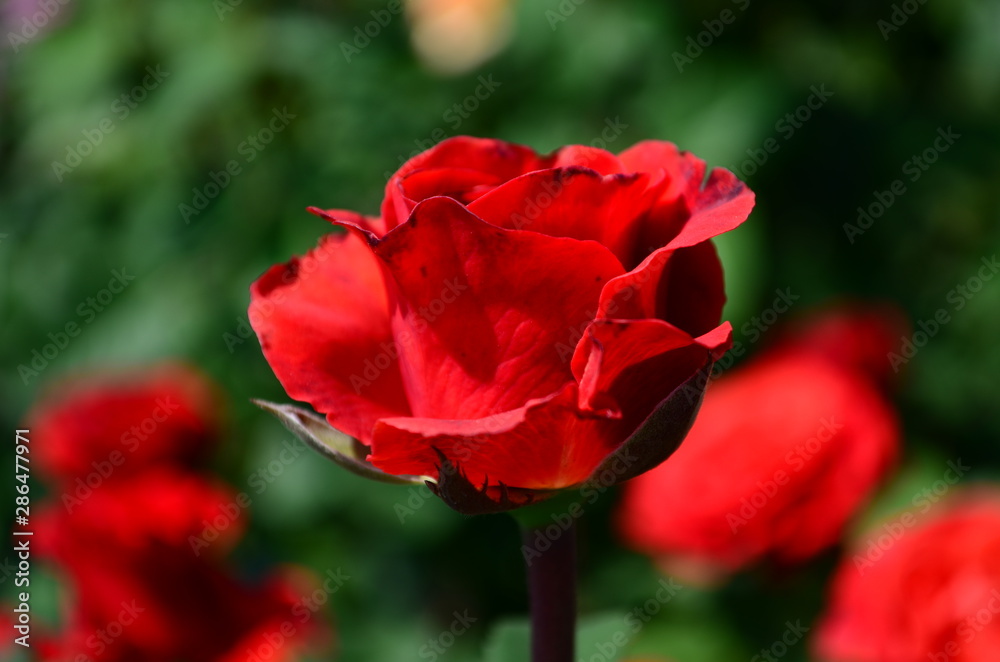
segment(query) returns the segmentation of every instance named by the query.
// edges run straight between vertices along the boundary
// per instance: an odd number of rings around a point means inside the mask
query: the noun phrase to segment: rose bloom
[[[1000,489],[980,487],[947,498],[930,517],[918,522],[902,517],[881,525],[860,541],[851,557],[845,558],[834,579],[829,606],[818,627],[814,647],[818,661],[837,662],[995,662],[1000,650]],[[884,537],[890,542],[878,545],[878,554],[873,554],[870,541]]]
[[[91,660],[161,662],[227,662],[248,659],[287,623],[292,624],[293,634],[283,633],[284,644],[266,657],[271,661],[291,660],[320,629],[322,619],[295,603],[303,593],[284,577],[272,576],[258,586],[237,581],[220,563],[220,557],[241,537],[242,521],[231,510],[239,512],[234,491],[175,468],[153,469],[109,484],[82,502],[72,513],[54,503],[33,518],[34,541],[41,558],[56,564],[69,590],[64,631],[42,643],[41,659],[54,661],[75,660],[82,654]]]
[[[33,432],[33,459],[37,459],[40,471],[48,482],[63,489],[68,499],[77,499],[109,480],[116,480],[166,461],[189,465],[206,454],[217,439],[219,399],[214,388],[197,371],[177,363],[151,367],[143,372],[129,371],[70,379],[49,390],[28,416],[27,427]]]
[[[252,287],[250,318],[268,362],[288,394],[325,415],[330,425],[364,445],[359,459],[388,474],[428,477],[448,504],[469,512],[469,488],[531,495],[583,484],[619,450],[615,474],[621,480],[649,468],[671,453],[689,425],[700,398],[677,403],[669,397],[728,348],[732,329],[720,321],[724,297],[722,268],[710,238],[743,223],[753,204],[753,194],[729,172],[718,168],[706,176],[706,163],[666,142],[644,142],[615,155],[600,149],[572,145],[544,157],[525,147],[494,140],[459,137],[445,141],[405,163],[388,181],[380,218],[339,210],[313,211],[350,232],[328,235],[309,255],[269,269]]]
[[[869,496],[898,454],[899,432],[895,414],[868,376],[857,369],[854,351],[867,348],[870,343],[855,341],[862,332],[858,317],[848,314],[823,317],[804,333],[718,378],[708,389],[700,415],[679,450],[659,467],[627,484],[618,515],[619,532],[630,547],[664,560],[692,562],[691,569],[730,572],[767,556],[780,562],[801,562],[837,542],[845,524]],[[809,338],[825,341],[830,324],[852,329],[841,344],[813,346]]]

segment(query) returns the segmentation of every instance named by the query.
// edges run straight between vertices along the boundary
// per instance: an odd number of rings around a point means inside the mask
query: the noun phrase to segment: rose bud
[[[858,541],[850,557],[845,558],[835,576],[827,609],[819,624],[813,646],[817,660],[837,662],[994,662],[1000,649],[1000,491],[995,487],[975,487],[948,497],[931,515],[914,508],[880,525]]]
[[[681,566],[708,578],[738,569],[766,557],[785,563],[802,562],[838,541],[845,523],[864,504],[898,454],[899,432],[895,414],[871,380],[859,370],[847,346],[812,347],[805,343],[812,331],[804,331],[792,342],[780,345],[719,377],[709,388],[699,417],[680,449],[663,465],[626,485],[617,521],[626,544],[665,562],[675,571]],[[817,332],[831,321],[823,318]]]
[[[41,647],[43,660],[63,661],[79,659],[162,662],[223,662],[261,655],[270,660],[291,660],[324,631],[319,617],[303,625],[302,594],[288,577],[274,575],[252,585],[237,580],[219,561],[241,535],[244,517],[235,492],[177,468],[160,468],[123,478],[95,492],[71,513],[56,503],[34,517],[35,539],[40,557],[56,564],[68,590],[68,611],[62,631]],[[276,636],[281,636],[282,646],[274,646]],[[295,624],[291,635],[287,623]]]
[[[219,399],[213,387],[200,374],[185,366],[170,364],[153,367],[140,373],[136,371],[83,377],[65,381],[49,391],[28,415],[27,425],[36,440],[40,474],[50,483],[64,490],[64,497],[70,501],[79,500],[109,481],[117,480],[165,462],[188,466],[203,457],[217,438]]]
[[[614,466],[619,482],[651,469],[671,454],[687,432],[700,404],[703,374],[730,345],[731,327],[719,323],[724,299],[722,267],[710,239],[743,223],[753,206],[753,194],[727,170],[706,171],[706,163],[668,143],[642,142],[617,156],[603,150],[572,145],[547,156],[501,141],[461,137],[447,140],[408,161],[390,178],[379,219],[345,211],[311,210],[349,232],[327,236],[307,256],[270,268],[251,288],[250,320],[269,364],[290,397],[308,403],[327,420],[288,406],[263,404],[299,434],[344,465],[373,476],[428,483],[448,505],[466,514],[510,509],[583,484]]]

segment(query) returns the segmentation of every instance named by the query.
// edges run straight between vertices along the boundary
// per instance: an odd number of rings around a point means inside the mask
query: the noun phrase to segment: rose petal
[[[386,231],[385,222],[381,218],[364,215],[353,211],[337,209],[323,210],[313,207],[308,207],[309,211],[325,219],[336,218],[342,224],[354,226],[373,236],[378,237],[383,236]]]
[[[580,145],[569,145],[558,150],[551,157],[551,164],[547,167],[558,168],[574,166],[587,168],[598,172],[603,175],[608,175],[635,172],[641,172],[624,167],[622,161],[615,155],[603,149]]]
[[[608,248],[622,261],[630,259],[631,250],[643,216],[659,194],[659,185],[651,186],[650,177],[644,174],[602,176],[595,171],[574,166],[533,172],[514,179],[491,190],[469,204],[469,210],[487,222],[505,228],[529,230],[553,236],[595,240]]]
[[[609,282],[602,292],[598,318],[619,319],[659,319],[668,322],[694,336],[699,336],[713,329],[719,322],[725,300],[723,270],[712,242],[707,241],[695,246],[676,250],[670,247],[657,250],[635,269]]]
[[[583,409],[600,411],[611,410],[618,412],[635,428],[656,406],[678,387],[727,348],[732,330],[726,322],[711,333],[696,339],[674,326],[660,320],[646,319],[641,320],[598,320],[591,324],[576,350],[572,364],[573,371],[580,384],[580,405]]]
[[[474,420],[445,420],[425,418],[402,418],[384,419],[376,425],[370,462],[388,473],[438,475],[443,456],[473,485],[504,485],[512,488],[545,490],[571,486],[582,483],[627,434],[616,420],[580,412],[576,406],[578,395],[575,384],[570,383],[549,397],[535,400],[517,409]]]
[[[250,321],[259,338],[264,355],[290,397],[310,404],[337,429],[368,444],[374,422],[381,417],[407,415],[410,411],[403,386],[391,330],[389,303],[382,272],[369,247],[355,235],[331,236],[323,239],[318,247],[301,259],[293,258],[289,263],[273,267],[251,286]]]
[[[560,352],[560,343],[575,342],[579,334],[593,318],[602,286],[623,271],[619,262],[606,248],[594,242],[544,236],[538,233],[500,229],[481,220],[456,201],[445,197],[428,199],[416,207],[408,223],[390,232],[374,249],[393,279],[399,306],[392,322],[404,379],[415,416],[473,419],[521,407],[529,400],[550,395],[572,379],[566,354]]]
[[[491,181],[500,183],[528,172],[548,166],[532,149],[498,140],[458,136],[445,140],[407,161],[390,179],[386,187],[386,194],[382,206],[382,217],[385,221],[387,229],[392,229],[405,221],[416,203],[439,194],[457,197],[462,182],[468,183],[470,179],[469,171],[483,173],[483,178],[474,180],[475,186]],[[437,170],[432,183],[424,179],[413,179],[410,183],[417,187],[411,190],[406,180],[412,174],[421,170]]]
[[[644,141],[620,153],[619,157],[627,171],[663,173],[666,184],[661,196],[646,219],[638,238],[629,267],[640,262],[653,251],[670,243],[675,248],[692,246],[737,227],[747,218],[754,204],[754,194],[728,170],[714,169],[705,183],[706,163],[689,152],[681,152],[672,143],[656,141]]]

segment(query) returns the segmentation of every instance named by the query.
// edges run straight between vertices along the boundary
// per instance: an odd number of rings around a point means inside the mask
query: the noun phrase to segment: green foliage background
[[[727,268],[728,316],[738,331],[784,287],[801,296],[799,311],[841,297],[881,298],[901,305],[916,323],[947,307],[954,316],[908,366],[898,401],[905,425],[908,460],[866,518],[906,505],[913,493],[939,476],[947,459],[960,457],[974,467],[972,479],[996,479],[999,465],[1000,282],[990,282],[958,312],[947,301],[949,290],[969,279],[1000,244],[1000,1],[911,2],[917,11],[896,30],[883,34],[894,6],[853,0],[790,1],[528,0],[517,4],[514,37],[502,54],[467,74],[447,78],[426,70],[412,54],[405,19],[397,18],[348,63],[340,48],[385,2],[241,2],[220,17],[211,0],[148,3],[96,0],[66,5],[40,36],[0,54],[0,316],[0,421],[11,431],[45,384],[76,371],[177,356],[201,366],[230,393],[229,433],[215,466],[236,487],[253,495],[252,527],[234,560],[249,577],[278,562],[304,563],[319,573],[339,567],[353,578],[330,602],[345,661],[420,660],[420,647],[451,623],[453,611],[467,611],[480,620],[444,657],[449,660],[514,659],[502,651],[521,642],[517,622],[527,609],[516,527],[508,517],[465,518],[406,489],[366,483],[306,453],[257,495],[249,486],[250,476],[272,462],[289,434],[248,402],[249,398],[286,399],[252,339],[241,339],[250,282],[270,265],[309,249],[330,226],[303,211],[308,204],[376,213],[387,173],[434,135],[464,133],[524,142],[542,151],[599,138],[608,121],[628,125],[607,147],[615,152],[645,138],[670,139],[715,165],[737,169],[758,195],[751,221],[719,242]],[[718,590],[685,589],[633,639],[628,653],[668,655],[680,662],[746,660],[780,636],[788,620],[810,623],[819,611],[836,551],[801,569],[753,569]],[[610,521],[615,495],[609,492],[586,516],[582,554],[582,610],[593,622],[592,643],[655,593],[660,577],[649,561],[618,546]],[[76,307],[106,285],[113,269],[125,269],[137,278],[37,376],[19,373],[51,333],[80,318]],[[949,127],[962,137],[852,243],[844,228],[903,172],[903,165]],[[185,219],[178,209],[234,158],[242,171],[202,212]],[[79,165],[58,179],[51,165],[109,116],[116,126]],[[111,105],[157,65],[170,75],[123,119]],[[284,107],[295,119],[249,162],[239,146]],[[775,125],[823,84],[834,95],[789,137]],[[736,18],[679,72],[676,57],[725,9]],[[457,126],[447,110],[475,92],[482,75],[500,86]],[[771,137],[780,148],[757,168],[743,165]],[[40,601],[39,611],[54,615],[55,584]],[[396,505],[411,501],[416,508],[401,524]],[[785,659],[807,660],[808,646],[800,643]],[[597,652],[591,642],[579,652],[585,660]]]

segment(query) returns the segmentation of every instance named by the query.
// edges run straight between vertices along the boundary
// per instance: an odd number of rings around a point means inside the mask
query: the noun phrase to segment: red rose
[[[846,558],[835,576],[830,603],[819,625],[814,645],[818,659],[828,662],[995,662],[1000,650],[1000,492],[995,487],[949,498],[939,513],[920,523],[915,513],[907,513],[878,527],[860,540],[850,558]]]
[[[795,321],[786,328],[779,330],[780,344],[786,348],[812,353],[868,376],[877,383],[888,386],[897,375],[892,369],[888,355],[898,347],[900,337],[908,335],[910,330],[905,314],[894,306],[884,304],[875,306],[847,302],[832,306]]]
[[[37,454],[43,476],[57,486],[63,487],[71,498],[78,498],[77,488],[84,494],[109,480],[116,480],[166,461],[187,464],[204,455],[216,438],[218,425],[216,419],[217,399],[214,389],[197,372],[179,365],[165,365],[152,368],[142,374],[128,373],[71,380],[52,390],[29,414],[27,426],[38,441]]]
[[[466,512],[512,507],[531,497],[530,491],[559,489],[582,484],[619,452],[619,481],[653,467],[671,452],[688,427],[701,397],[679,388],[711,364],[730,344],[730,326],[719,324],[724,297],[722,269],[709,238],[739,225],[751,211],[753,194],[729,172],[717,168],[708,175],[703,161],[667,143],[641,143],[617,156],[597,149],[571,145],[547,157],[508,143],[462,137],[448,140],[407,162],[389,181],[380,219],[343,211],[315,212],[352,232],[328,236],[306,257],[273,267],[253,285],[250,319],[272,368],[291,398],[310,403],[336,429],[361,441],[351,461],[388,474],[429,477],[447,503]],[[286,423],[299,428],[304,415],[286,410]]]
[[[66,575],[72,596],[66,627],[59,637],[43,646],[45,660],[69,660],[83,654],[96,661],[215,662],[251,659],[251,654],[287,621],[293,623],[298,636],[286,642],[270,660],[289,660],[310,634],[317,632],[318,621],[304,628],[299,616],[291,612],[299,596],[288,581],[275,576],[259,587],[241,584],[216,561],[241,534],[240,510],[232,491],[177,469],[152,469],[133,477],[121,479],[94,493],[71,514],[56,504],[33,519],[40,556],[58,564],[59,570]]]
[[[894,413],[864,373],[830,358],[841,353],[802,345],[805,335],[795,344],[782,346],[721,377],[708,389],[700,416],[679,450],[665,464],[627,484],[619,515],[620,531],[630,546],[657,557],[690,558],[721,568],[735,569],[766,556],[787,562],[802,561],[837,541],[847,520],[863,504],[898,453],[898,428]]]

